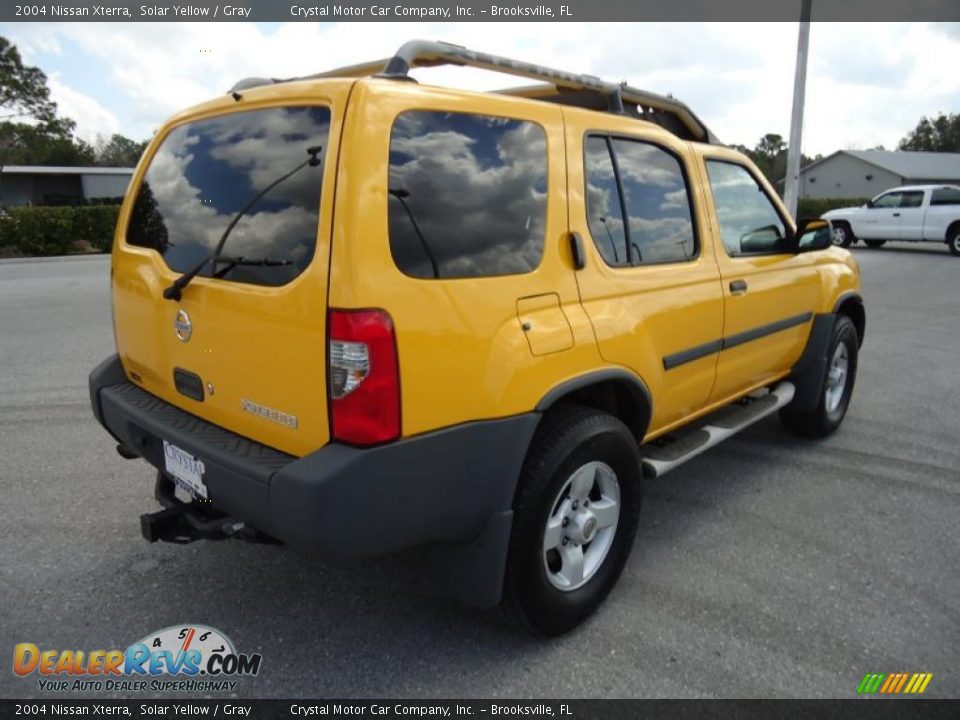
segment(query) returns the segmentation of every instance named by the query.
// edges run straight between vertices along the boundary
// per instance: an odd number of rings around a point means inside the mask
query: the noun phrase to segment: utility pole
[[[808,51],[812,0],[801,0],[801,15],[799,27],[797,56],[795,76],[793,102],[785,184],[784,201],[792,216],[796,217],[799,191],[799,177],[801,157],[802,130],[805,96],[806,74]]]

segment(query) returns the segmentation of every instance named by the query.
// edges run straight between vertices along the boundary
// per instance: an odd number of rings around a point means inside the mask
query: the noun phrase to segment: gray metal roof
[[[132,175],[135,168],[115,167],[57,166],[17,166],[11,165],[2,167],[2,174],[54,174],[85,175]]]
[[[842,152],[891,172],[902,177],[906,180],[943,179],[960,179],[960,153],[919,152],[915,151],[883,151],[869,150],[865,151],[843,150]]]

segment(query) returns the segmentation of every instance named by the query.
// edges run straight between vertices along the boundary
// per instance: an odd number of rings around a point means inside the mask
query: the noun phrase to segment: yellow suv
[[[850,400],[865,323],[857,265],[846,251],[832,246],[830,225],[821,219],[795,224],[766,180],[744,156],[722,146],[685,104],[646,91],[435,42],[412,41],[386,60],[291,80],[246,80],[223,97],[174,116],[157,134],[136,171],[115,232],[111,278],[116,350],[90,377],[92,410],[126,457],[141,457],[159,470],[155,494],[165,509],[140,517],[145,538],[180,542],[230,536],[275,538],[334,560],[361,558],[427,544],[437,548],[445,584],[476,605],[502,607],[508,617],[537,634],[560,634],[583,620],[608,594],[624,566],[637,530],[643,477],[658,477],[775,410],[791,430],[820,437],[838,428]],[[538,85],[485,94],[423,85],[408,77],[410,68],[439,64],[472,66],[542,81]]]

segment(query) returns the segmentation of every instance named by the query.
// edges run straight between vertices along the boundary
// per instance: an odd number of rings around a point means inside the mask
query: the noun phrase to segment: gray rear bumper
[[[163,468],[163,439],[202,459],[212,504],[262,531],[295,546],[332,560],[350,560],[380,555],[419,545],[443,543],[450,582],[459,598],[486,607],[499,601],[512,517],[512,498],[524,457],[540,415],[535,413],[461,425],[372,448],[358,448],[332,443],[302,458],[293,457],[211,424],[152,395],[127,380],[118,357],[112,355],[90,374],[90,391],[94,415],[111,434],[157,468]]]

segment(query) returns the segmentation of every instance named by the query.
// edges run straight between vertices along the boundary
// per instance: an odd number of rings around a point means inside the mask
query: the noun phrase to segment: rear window
[[[298,276],[309,264],[315,251],[323,168],[321,164],[310,164],[309,148],[320,160],[325,156],[331,112],[323,107],[283,107],[235,113],[182,125],[171,131],[153,157],[132,209],[126,240],[131,245],[155,249],[172,270],[183,273],[212,252],[227,232],[221,255],[244,258],[247,264],[208,264],[199,275],[250,284],[280,286]]]
[[[933,191],[931,201],[931,205],[937,206],[948,205],[960,205],[960,188],[938,188]]]
[[[431,111],[414,111],[401,114],[394,123],[391,136],[388,199],[390,248],[397,267],[407,275],[419,278],[465,278],[516,274],[530,272],[539,265],[543,252],[547,202],[547,168],[545,130],[535,123],[493,116]]]

